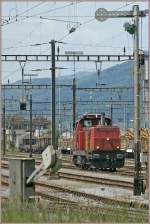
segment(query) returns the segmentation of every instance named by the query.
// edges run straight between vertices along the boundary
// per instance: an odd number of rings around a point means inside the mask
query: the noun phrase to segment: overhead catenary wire
[[[27,19],[29,19],[35,17],[35,16],[48,13],[58,10],[68,7],[74,4],[75,3],[72,3],[59,7],[52,9],[50,9],[44,12],[40,12],[33,15],[31,15],[29,16],[16,21],[13,21],[9,23],[5,24],[6,25],[7,25],[18,22],[23,21]]]
[[[75,3],[69,3],[71,4],[60,7],[56,8],[43,12],[42,12],[29,16],[26,17],[21,19],[22,20],[19,20],[11,22],[7,22],[7,23],[2,25],[2,26],[5,25],[6,25],[20,21],[34,17],[39,15],[48,13],[53,11],[67,7],[75,4]],[[137,1],[134,1],[130,3],[120,7],[116,9],[113,10],[118,10],[122,8],[127,7],[127,6],[132,4]],[[77,5],[78,4],[82,2],[76,2]],[[77,16],[72,16],[75,17],[80,17],[76,15]],[[91,21],[94,20],[93,18]],[[39,5],[38,3],[37,7]],[[44,2],[40,3],[41,4]],[[25,13],[24,11],[23,13]],[[87,21],[86,23],[88,23]]]
[[[17,46],[12,45],[14,46],[5,47],[7,48],[2,48],[2,50],[6,51],[4,50],[14,49],[26,47],[29,47],[30,45],[31,44],[26,44],[18,46],[18,44],[20,44],[24,42],[26,40],[27,40],[28,37],[32,37],[30,36],[35,33],[35,31],[39,30],[39,24],[41,24],[41,21],[36,24],[35,25],[33,29],[27,34],[24,36],[24,38],[16,43]]]
[[[115,48],[120,48],[121,50],[122,46],[121,47],[115,46],[114,47],[113,46],[104,46],[104,45],[103,46],[98,46],[98,45],[96,45],[94,46],[94,45],[91,45],[90,44],[89,45],[88,44],[86,45],[86,44],[78,44],[78,43],[76,44],[76,43],[67,43],[67,44],[78,45],[80,46],[98,47],[101,48],[101,47],[103,48],[103,47],[105,48],[105,47],[110,47],[115,49]],[[30,45],[24,45],[24,46],[20,46],[20,47],[25,47]],[[49,49],[49,46],[48,49],[47,49],[42,52],[41,52],[41,54]],[[133,2],[131,3],[130,4],[133,4]],[[88,21],[85,22],[88,23]],[[19,48],[19,46],[16,47]],[[74,15],[77,16],[77,15]],[[67,36],[69,36],[67,35]],[[135,1],[134,1],[135,2]],[[129,4],[128,4],[129,5]],[[127,5],[126,5],[127,6]],[[122,6],[123,7],[123,6]],[[125,7],[125,6],[124,6]],[[92,19],[93,20],[93,19]],[[83,25],[83,24],[82,24]],[[13,48],[14,48],[14,47]]]
[[[70,18],[68,17],[72,18],[76,18],[74,17],[81,18],[79,17],[83,18],[81,17],[87,18],[85,17],[89,18],[94,16],[84,15],[75,15],[71,16],[67,15],[69,16],[63,15],[58,15],[60,16],[56,15],[58,16],[54,15],[56,16],[48,16],[51,17],[61,17],[66,18],[64,17]],[[130,5],[135,3],[136,2],[138,1],[137,0],[127,3],[126,1],[126,4],[118,8],[112,10],[115,11],[113,10],[118,10],[126,7]],[[45,3],[43,2],[41,3],[40,3],[36,6],[34,6],[28,10],[25,11],[17,15],[18,18],[19,17],[28,17],[26,16],[21,16],[21,14],[23,14],[40,5],[41,4]],[[0,17],[13,17],[11,18],[16,17],[16,16],[3,16],[3,15]],[[34,14],[33,16],[35,17]]]
[[[13,18],[17,18],[22,16],[23,14],[27,13],[33,9],[37,8],[38,7],[43,4],[45,4],[45,2],[40,2],[42,3],[39,3],[36,5],[22,12],[17,14],[17,12],[15,16],[11,16],[12,15],[6,16],[5,17],[8,17],[10,21],[10,18],[12,17]],[[11,23],[8,23],[8,20],[7,23],[4,25],[8,24],[7,25]],[[28,16],[25,16],[26,19]],[[16,22],[19,20],[14,21]],[[5,16],[1,16],[3,17]]]
[[[136,0],[133,1],[128,3],[126,2],[127,3],[122,6],[118,8],[112,10],[114,11],[115,10],[116,11],[126,7],[135,3],[136,2],[138,1]]]
[[[43,4],[47,3],[42,1],[43,2],[39,3],[36,5],[24,11],[17,15],[18,16],[22,15],[29,12],[30,11],[42,5]]]
[[[77,46],[75,45],[89,47],[95,48],[93,47],[98,48],[114,48],[114,49],[118,48],[122,49],[122,46],[118,46],[106,45],[101,45],[97,43],[95,44],[90,44],[76,43],[66,42],[64,43],[68,45],[72,45]],[[27,47],[31,46],[29,47],[34,47],[34,45],[36,46],[40,45],[49,44],[49,42],[45,42],[45,43],[34,44],[30,44],[17,46],[11,46],[6,48],[2,48],[2,50],[16,49],[19,48]],[[64,37],[62,37],[59,41],[61,40],[66,36],[70,35],[69,34],[65,34],[67,35],[64,35]],[[130,48],[130,47],[131,46],[127,47]]]
[[[77,25],[79,26],[75,28],[77,29],[81,26],[86,24],[94,20],[96,18],[92,18],[94,19],[91,19],[87,21],[86,21],[83,23],[79,25]],[[60,40],[62,40],[66,38],[66,37],[70,35],[68,34],[64,35]],[[125,7],[128,5],[133,4],[133,2],[130,3],[125,5],[121,7],[120,8]],[[110,46],[111,48],[123,48],[121,47],[114,47]],[[23,45],[25,46],[19,46],[21,47],[25,47],[28,45]],[[13,48],[15,47],[11,47],[9,48]],[[76,16],[77,18],[77,15],[73,15]],[[91,46],[91,47],[95,47],[94,46]],[[95,46],[96,47],[97,47],[99,46]],[[105,47],[104,45],[103,47]],[[135,2],[135,1],[134,0],[134,2]],[[39,4],[38,3],[38,5],[39,5]],[[31,7],[31,9],[32,9],[32,8]],[[26,9],[26,11],[27,11],[27,10]],[[24,11],[24,13],[25,13],[25,12]],[[78,43],[78,45],[79,45],[79,44]],[[81,45],[80,44],[80,46],[81,46]],[[107,46],[106,45],[106,47],[107,47]],[[7,49],[8,49],[8,48],[7,47]],[[44,51],[45,51],[45,50],[44,49]],[[119,8],[118,8],[118,9],[119,9]],[[108,47],[109,47],[109,46],[108,46]]]
[[[50,20],[51,21],[63,22],[67,23],[65,22],[75,23],[75,24],[79,23],[79,24],[81,23],[73,21],[65,20],[57,19],[51,18],[47,18],[40,16],[40,19]]]

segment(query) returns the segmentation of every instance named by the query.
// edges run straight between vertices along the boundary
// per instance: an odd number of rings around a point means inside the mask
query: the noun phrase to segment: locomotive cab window
[[[92,127],[92,121],[90,120],[84,120],[83,124],[85,128],[86,127]]]

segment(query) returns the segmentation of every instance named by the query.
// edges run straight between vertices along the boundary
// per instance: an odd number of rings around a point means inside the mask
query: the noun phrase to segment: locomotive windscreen
[[[83,126],[84,127],[92,127],[98,125],[102,124],[101,123],[101,118],[99,117],[97,118],[85,118],[80,120],[80,122]],[[105,118],[105,124],[106,126],[111,125],[111,119],[107,118]]]

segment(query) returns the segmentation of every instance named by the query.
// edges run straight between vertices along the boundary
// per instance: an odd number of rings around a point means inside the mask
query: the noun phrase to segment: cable
[[[92,44],[87,44],[73,43],[68,43],[66,44],[72,45],[85,46],[90,47],[94,48],[92,47],[101,48],[114,48],[114,49],[118,48],[122,49],[122,46],[118,47],[120,46],[111,46],[107,45],[109,46],[104,45]]]
[[[94,18],[95,19],[91,19],[83,23],[81,23],[77,26],[79,27],[74,27],[74,29],[70,34],[70,32],[59,39],[59,41],[61,41],[65,39],[67,37],[73,32],[77,30],[75,29],[77,29],[82,26],[96,19]],[[72,26],[72,28],[73,28],[73,27]],[[71,29],[70,28],[70,30],[71,30]]]
[[[126,7],[138,1],[136,0],[133,1],[127,4],[127,1],[126,4],[120,7],[113,10],[113,11],[117,11],[118,10]]]
[[[103,45],[102,45],[94,44],[96,45],[92,44],[87,44],[73,43],[65,43],[65,44],[77,46],[89,47],[96,48],[111,48],[115,49],[119,48],[117,49],[122,49],[122,46],[113,46],[107,45],[109,46]],[[2,50],[6,51],[4,50],[15,49],[20,48],[31,47],[35,47],[30,44],[26,45],[22,45],[13,47],[14,46],[6,48],[2,48]],[[66,37],[70,35],[71,34],[68,34],[64,35],[61,39],[57,40],[60,41],[64,39]],[[131,47],[126,48],[128,49]],[[49,44],[48,41],[47,44]],[[46,51],[45,49],[44,51]]]
[[[34,27],[24,38],[24,39],[16,43],[17,45],[23,42],[25,41],[23,40],[26,40],[29,35],[31,39],[31,36],[35,31],[36,30],[38,29],[39,31],[39,24],[41,24],[42,21],[39,22],[39,23],[34,26]],[[15,46],[13,46],[5,48],[2,48],[2,50],[6,51],[4,50],[15,49],[25,47],[31,47],[31,43],[27,45]]]
[[[16,21],[11,22],[7,24],[4,25],[7,25],[18,22],[23,21],[23,20],[31,18],[35,16],[48,13],[58,10],[65,8],[74,4],[75,3],[71,3],[66,5],[56,8],[52,9],[51,9],[47,11],[38,13],[27,17],[28,18],[24,18]]]
[[[75,22],[66,20],[54,19],[45,18],[41,16],[40,15],[40,19],[51,20],[59,22],[66,22],[64,23],[68,22],[72,23],[76,23],[76,24],[80,22]]]
[[[34,9],[39,6],[43,4],[44,4],[46,3],[42,1],[42,2],[32,7],[31,8],[24,11],[17,15],[18,16],[22,15],[32,10],[33,9]]]
[[[18,16],[19,18],[21,14],[22,15],[26,13],[39,6],[43,4],[45,4],[45,2],[42,2],[32,7],[31,8],[24,11],[18,14],[15,15],[17,16],[12,16],[8,15],[10,16],[6,16],[4,17],[9,17],[9,21],[10,19],[10,17],[15,17],[17,21],[14,21],[9,23],[7,19],[7,24],[6,25],[10,24],[14,22],[15,22],[19,21],[17,19]],[[26,19],[26,18],[27,17],[23,18]]]
[[[56,18],[75,18],[73,17],[78,18],[93,18],[93,16],[85,15],[71,16],[67,15],[69,16],[63,15],[59,15],[61,16],[54,15],[56,16],[52,15],[54,16],[48,16],[47,19]],[[21,17],[26,18],[29,16],[17,16],[17,17],[23,18]],[[40,16],[35,16],[35,18],[40,19]],[[14,17],[16,18],[16,16],[11,16],[9,16],[13,18]],[[0,16],[3,17],[10,17],[8,16]]]

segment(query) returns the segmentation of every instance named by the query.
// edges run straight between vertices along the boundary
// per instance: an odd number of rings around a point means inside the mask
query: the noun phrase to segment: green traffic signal
[[[136,27],[133,23],[132,25],[128,23],[125,23],[124,25],[125,31],[126,31],[131,34],[133,35],[135,32]]]
[[[131,26],[127,28],[127,32],[133,35],[135,32],[135,27],[136,26],[132,25]]]

